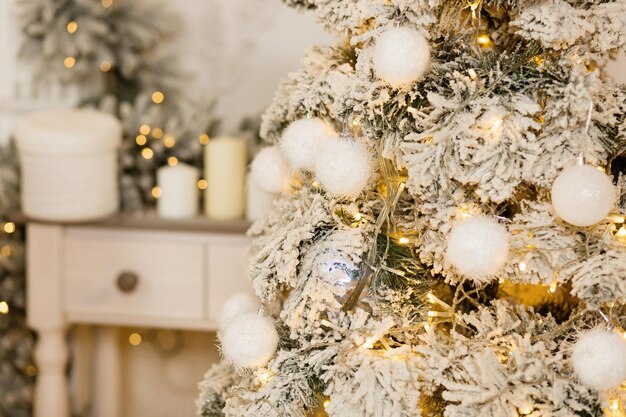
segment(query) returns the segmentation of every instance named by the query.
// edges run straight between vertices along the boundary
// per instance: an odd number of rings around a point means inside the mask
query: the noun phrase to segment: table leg
[[[37,383],[34,396],[34,417],[69,417],[69,400],[66,370],[68,355],[68,348],[66,340],[66,333],[64,328],[56,329],[39,329],[38,334],[38,342],[35,349],[34,355],[38,368]]]
[[[90,413],[92,403],[93,359],[93,327],[86,325],[78,325],[72,328],[70,335],[70,355],[72,359],[71,373],[70,374],[71,410],[73,415],[88,416]]]
[[[95,382],[94,405],[95,417],[121,417],[121,387],[122,383],[121,372],[121,348],[119,338],[119,330],[114,327],[99,327],[97,330],[97,337],[95,349]]]
[[[38,341],[33,355],[38,367],[38,375],[34,399],[34,417],[69,417],[69,393],[66,369],[68,358],[68,346],[66,338],[67,325],[63,312],[62,247],[63,229],[59,226],[30,223],[27,228],[27,299],[28,305],[27,316],[29,325],[38,332]]]

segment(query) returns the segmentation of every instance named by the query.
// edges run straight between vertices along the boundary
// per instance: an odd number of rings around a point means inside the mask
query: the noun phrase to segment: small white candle
[[[197,184],[199,176],[199,169],[186,164],[180,163],[175,166],[163,166],[157,170],[157,185],[160,190],[160,195],[157,201],[157,211],[159,216],[163,218],[174,219],[180,219],[192,217],[197,214],[198,206],[198,192]]]
[[[205,175],[208,185],[205,191],[205,213],[208,218],[218,220],[229,220],[243,218],[245,205],[244,190],[247,158],[246,145],[244,141],[236,138],[228,137],[221,137],[210,140],[205,150]]]
[[[272,207],[274,201],[278,196],[278,194],[270,193],[259,188],[254,181],[251,181],[248,176],[248,180],[246,186],[246,219],[249,221],[255,221],[265,216]]]

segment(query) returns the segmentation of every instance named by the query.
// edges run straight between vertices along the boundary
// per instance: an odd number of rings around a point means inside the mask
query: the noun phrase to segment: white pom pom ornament
[[[500,224],[493,218],[485,216],[477,216],[466,220],[454,226],[448,238],[446,254],[446,260],[458,270],[458,272],[478,284],[487,283],[502,269],[507,260],[509,248],[509,235],[505,227]]]
[[[395,88],[404,87],[411,84],[420,78],[428,67],[430,59],[430,49],[427,41],[421,33],[414,29],[403,27],[394,27],[385,31],[376,39],[372,58],[375,71],[378,76]]]
[[[365,188],[372,173],[372,158],[366,144],[349,136],[343,135],[331,140],[321,150],[315,164],[315,171],[317,179],[326,191],[337,196],[343,196],[352,197],[356,196]]]
[[[290,172],[288,163],[277,147],[273,146],[262,149],[255,157],[250,166],[250,178],[258,187],[267,192],[274,193],[282,192],[288,190],[289,174]]]
[[[247,313],[234,318],[220,334],[222,352],[225,358],[236,366],[243,368],[257,368],[266,365],[269,360],[274,356],[278,345],[279,337],[272,319],[268,317],[261,316],[255,313]]]
[[[626,340],[619,334],[599,328],[595,328],[582,334],[574,346],[572,353],[572,362],[574,369],[582,384],[599,391],[603,391],[620,386],[626,379]]]
[[[220,329],[225,329],[232,320],[244,314],[251,313],[257,313],[261,307],[260,301],[254,297],[246,293],[239,293],[230,297],[223,306],[220,314],[219,323]]]
[[[552,187],[552,204],[557,215],[568,223],[577,226],[590,226],[596,224],[607,216],[613,207],[615,196],[615,190],[610,178],[605,174],[594,167],[589,165],[576,165],[564,169],[555,180]]]
[[[330,124],[318,118],[312,118],[308,119],[301,119],[293,122],[284,131],[279,145],[282,152],[289,162],[292,168],[311,170],[314,168],[315,161],[322,147],[332,138],[336,135]]]

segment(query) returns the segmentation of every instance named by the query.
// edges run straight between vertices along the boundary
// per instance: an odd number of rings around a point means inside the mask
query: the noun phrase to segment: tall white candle
[[[265,191],[258,187],[255,182],[248,179],[246,186],[246,219],[250,221],[255,221],[265,216],[272,206],[274,201],[278,196],[278,194]]]
[[[160,195],[157,201],[157,211],[159,216],[163,218],[174,219],[180,219],[192,217],[197,214],[198,206],[198,192],[197,184],[199,176],[199,169],[186,164],[180,163],[175,166],[163,166],[157,170],[157,185],[160,190]]]
[[[229,220],[242,218],[244,214],[244,191],[247,157],[245,141],[230,137],[221,137],[210,140],[205,150],[205,175],[208,185],[205,191],[205,213],[208,218],[218,220]]]

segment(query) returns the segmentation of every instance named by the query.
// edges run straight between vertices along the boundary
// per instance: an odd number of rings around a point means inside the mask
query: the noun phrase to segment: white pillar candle
[[[244,141],[236,138],[228,137],[221,137],[210,140],[205,149],[205,176],[208,186],[205,192],[205,213],[208,218],[218,220],[229,220],[242,218],[244,214],[244,188],[247,159],[246,145]]]
[[[160,195],[157,201],[157,211],[159,216],[163,218],[174,219],[180,219],[192,217],[197,214],[198,204],[198,192],[197,184],[199,176],[199,169],[186,164],[181,163],[174,166],[163,166],[157,170],[157,185],[160,190]]]
[[[265,191],[259,188],[254,181],[250,181],[249,177],[246,186],[246,219],[249,221],[255,221],[265,216],[272,206],[275,199],[277,198],[278,194]]]

